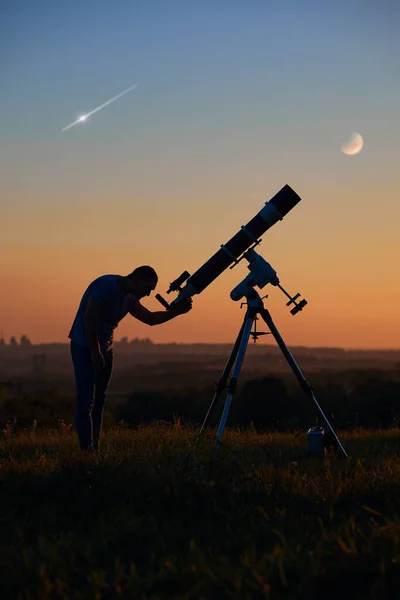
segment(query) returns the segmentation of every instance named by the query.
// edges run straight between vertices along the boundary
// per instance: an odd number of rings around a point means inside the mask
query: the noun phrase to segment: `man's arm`
[[[173,309],[166,311],[150,311],[141,305],[140,301],[132,296],[129,302],[129,306],[128,310],[131,315],[140,321],[148,325],[152,326],[161,324],[171,320],[181,314],[188,312],[193,305],[190,299],[184,306],[179,309]]]
[[[92,352],[98,350],[99,350],[98,331],[98,325],[100,316],[103,309],[103,304],[97,301],[90,297],[88,303],[84,318],[84,322],[85,328],[88,338]]]

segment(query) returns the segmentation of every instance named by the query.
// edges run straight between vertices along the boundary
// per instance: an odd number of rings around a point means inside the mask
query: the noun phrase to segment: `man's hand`
[[[184,314],[188,312],[192,309],[192,300],[190,297],[189,299],[178,302],[176,306],[171,311],[177,314]]]
[[[138,300],[132,296],[128,300],[128,312],[134,317],[140,321],[151,326],[158,325],[169,321],[182,314],[189,312],[192,307],[192,300],[190,299],[179,302],[173,309],[153,312],[142,306],[139,300]]]
[[[103,369],[105,365],[105,361],[103,356],[99,348],[93,348],[91,354],[92,361],[96,371],[99,371]]]

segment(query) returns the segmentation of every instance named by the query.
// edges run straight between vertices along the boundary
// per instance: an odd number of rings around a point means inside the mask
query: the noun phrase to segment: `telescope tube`
[[[199,294],[229,266],[235,260],[254,243],[257,238],[263,234],[273,225],[284,217],[301,199],[287,183],[271,200],[266,202],[264,206],[254,218],[250,221],[223,246],[187,280],[180,297],[189,297],[195,294]]]

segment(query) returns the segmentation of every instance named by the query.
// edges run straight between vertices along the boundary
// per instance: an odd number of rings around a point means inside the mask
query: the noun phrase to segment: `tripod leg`
[[[235,362],[238,352],[243,334],[244,329],[246,321],[246,315],[230,355],[226,364],[223,372],[217,384],[217,388],[210,405],[207,413],[200,430],[198,435],[195,440],[194,445],[195,446],[200,438],[202,433],[204,429],[207,425],[209,421],[216,406],[217,401],[220,396],[225,388],[227,381],[232,369],[232,367]]]
[[[347,458],[348,456],[327,418],[319,405],[309,384],[298,366],[275,325],[268,310],[264,308],[260,313],[263,319],[268,326],[283,354],[299,382],[302,389],[305,392],[306,396],[312,400],[324,421],[335,444],[340,450],[343,457]]]
[[[254,317],[249,314],[246,318],[243,328],[243,333],[237,355],[237,357],[233,372],[229,385],[228,392],[218,430],[217,437],[217,441],[216,445],[218,446],[221,440],[228,414],[232,399],[236,389],[240,373],[241,367],[243,362],[249,339]]]

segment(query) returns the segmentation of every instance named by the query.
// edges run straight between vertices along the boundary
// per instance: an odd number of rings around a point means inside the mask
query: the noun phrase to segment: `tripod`
[[[259,314],[269,328],[284,356],[300,384],[301,388],[308,398],[313,401],[324,422],[329,433],[330,444],[338,450],[342,458],[348,458],[347,454],[316,399],[312,389],[298,366],[275,325],[269,312],[265,307],[259,294],[251,287],[245,294],[247,301],[247,310],[241,328],[221,377],[217,384],[217,388],[199,433],[195,441],[195,446],[214,411],[217,401],[225,388],[233,366],[233,372],[228,387],[228,392],[218,430],[216,444],[218,449],[222,437],[232,400],[236,390],[250,335],[256,337],[263,334],[257,332],[251,333],[251,329]]]

